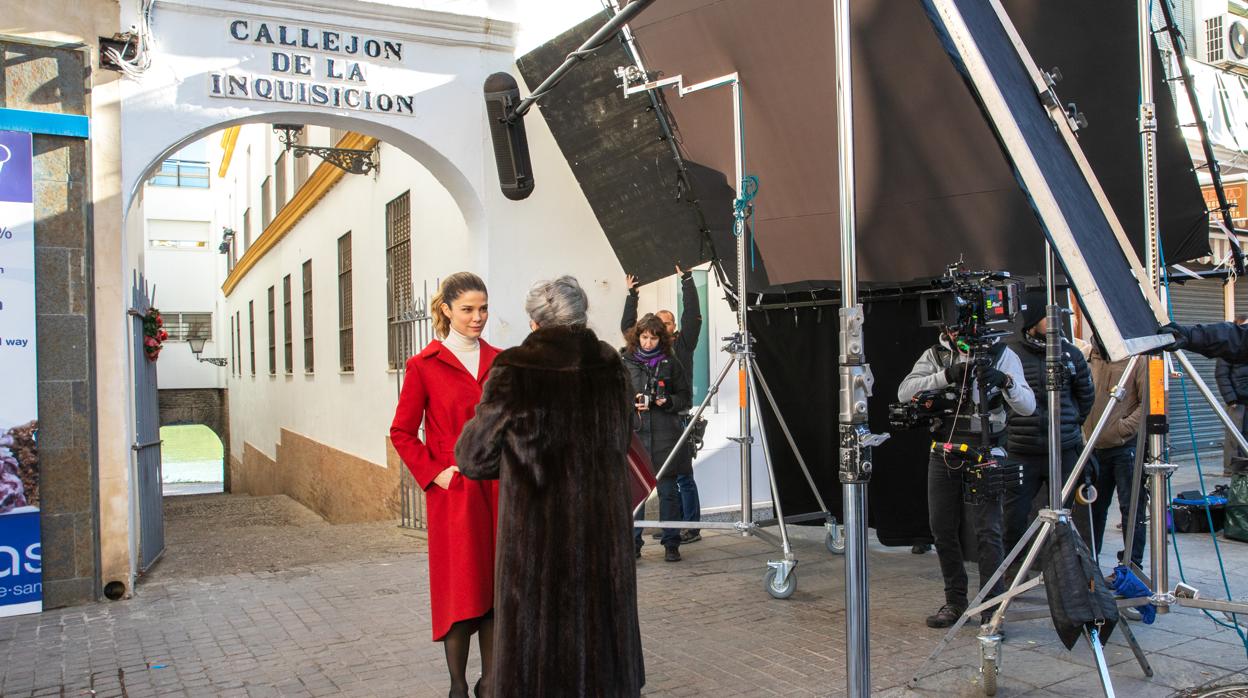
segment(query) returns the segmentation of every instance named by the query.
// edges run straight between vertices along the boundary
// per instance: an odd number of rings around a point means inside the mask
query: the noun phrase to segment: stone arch
[[[219,388],[193,388],[191,389],[163,389],[158,391],[159,407],[159,426],[169,426],[187,424],[197,424],[204,425],[215,433],[222,443],[223,463],[223,490],[230,493],[231,487],[228,465],[230,454],[228,390]]]
[[[154,173],[163,161],[182,148],[213,133],[238,125],[288,123],[328,127],[353,131],[376,138],[403,151],[431,172],[441,185],[446,188],[461,211],[470,234],[480,236],[486,228],[486,214],[484,202],[466,174],[443,153],[415,135],[390,125],[362,117],[307,110],[277,110],[269,112],[260,112],[243,117],[213,123],[176,137],[171,144],[159,150],[147,149],[153,156],[135,172],[127,172],[124,192],[123,215],[127,217],[144,182]]]

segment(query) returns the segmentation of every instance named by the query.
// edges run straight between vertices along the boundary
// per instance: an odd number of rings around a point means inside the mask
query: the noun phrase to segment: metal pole
[[[1137,18],[1140,90],[1139,123],[1141,138],[1144,214],[1146,240],[1145,263],[1155,292],[1160,292],[1158,221],[1157,204],[1157,168],[1156,145],[1157,125],[1153,95],[1151,48],[1152,29],[1150,16],[1152,0],[1137,0]]]
[[[736,235],[738,319],[741,350],[738,356],[740,472],[741,482],[741,523],[746,524],[753,522],[752,491],[752,466],[751,462],[752,440],[750,407],[751,403],[750,394],[751,388],[749,378],[752,347],[748,327],[748,308],[746,236],[744,206],[742,202],[745,195],[744,152],[740,80],[732,81],[735,172],[736,176],[738,204],[735,213],[735,231]],[[742,536],[750,534],[748,527],[742,527]]]
[[[870,449],[862,449],[861,439],[866,419],[866,394],[869,390],[870,379],[864,362],[861,333],[862,321],[857,282],[854,151],[851,45],[851,28],[849,0],[834,0],[835,50],[838,130],[841,289],[840,424],[841,440],[840,467],[846,540],[845,569],[846,617],[846,665],[847,697],[865,698],[870,694],[869,583],[866,555],[867,525],[867,483],[870,472]]]
[[[1139,123],[1141,142],[1146,258],[1150,283],[1160,298],[1161,292],[1161,264],[1157,194],[1158,190],[1156,144],[1157,125],[1153,97],[1151,0],[1137,0],[1137,31],[1140,90]],[[1168,551],[1166,545],[1166,486],[1174,467],[1162,461],[1165,450],[1166,414],[1151,415],[1148,420],[1148,451],[1145,462],[1151,485],[1150,572],[1155,592],[1165,593],[1168,585]],[[1165,382],[1152,380],[1157,369],[1154,358],[1150,363],[1149,400],[1165,404]],[[1158,604],[1158,612],[1166,612],[1169,608],[1164,604]],[[1133,536],[1133,528],[1123,532]],[[1160,387],[1161,397],[1154,394]]]
[[[1063,510],[1062,486],[1061,413],[1060,397],[1062,365],[1060,359],[1061,354],[1060,311],[1056,298],[1055,269],[1051,245],[1046,240],[1045,254],[1047,310],[1046,351],[1046,379],[1048,422],[1048,484],[1050,508],[1055,511]]]
[[[588,54],[600,47],[621,30],[623,26],[651,4],[655,0],[635,0],[622,9],[600,28],[575,51],[568,55],[563,63],[557,68],[527,97],[517,104],[516,108],[508,115],[508,121],[521,118],[542,98],[561,81],[563,77],[585,58]]]

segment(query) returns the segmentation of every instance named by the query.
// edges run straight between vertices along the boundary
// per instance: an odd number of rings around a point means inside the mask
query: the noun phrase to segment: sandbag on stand
[[[1056,526],[1045,542],[1043,572],[1049,607],[1055,630],[1067,649],[1072,649],[1087,626],[1097,626],[1101,645],[1106,643],[1119,619],[1116,603],[1090,551],[1068,522]]]
[[[1232,463],[1232,476],[1230,484],[1230,491],[1225,509],[1224,535],[1227,539],[1248,542],[1248,459],[1240,458],[1233,458]]]

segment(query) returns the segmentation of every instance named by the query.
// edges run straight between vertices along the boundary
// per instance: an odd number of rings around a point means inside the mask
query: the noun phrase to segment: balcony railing
[[[209,166],[208,162],[173,159],[168,159],[162,162],[160,169],[150,178],[149,183],[156,186],[196,188],[209,188]]]

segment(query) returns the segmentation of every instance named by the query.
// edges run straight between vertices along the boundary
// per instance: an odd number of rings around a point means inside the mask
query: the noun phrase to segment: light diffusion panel
[[[1041,98],[1048,86],[1017,35],[1007,15],[996,0],[922,0],[930,20],[992,126],[999,143],[1028,196],[1033,209],[1112,360],[1116,360],[1156,348],[1168,342],[1155,334],[1165,313],[1147,283],[1147,277],[1083,155],[1066,119],[1060,100],[1052,100],[1049,107]]]
[[[636,275],[643,284],[672,275],[676,263],[688,268],[710,260],[714,254],[711,237],[730,235],[731,220],[708,222],[680,181],[680,171],[647,95],[624,96],[615,67],[632,65],[632,59],[619,41],[613,38],[569,73],[540,103],[539,109],[587,199],[624,271]],[[599,13],[518,60],[519,72],[532,90],[610,17]],[[535,163],[538,188],[551,163]],[[731,188],[720,205],[731,214]]]

